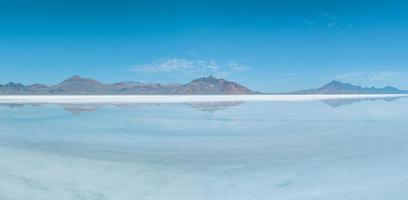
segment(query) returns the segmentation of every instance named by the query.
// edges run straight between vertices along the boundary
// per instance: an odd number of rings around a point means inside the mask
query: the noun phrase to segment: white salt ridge
[[[0,96],[0,103],[69,103],[74,104],[97,103],[128,104],[126,103],[183,103],[206,102],[228,102],[232,101],[249,102],[254,102],[299,101],[333,100],[356,99],[368,99],[389,98],[408,97],[408,94],[354,94],[350,95],[117,95],[113,96],[103,95],[83,95],[61,96]]]

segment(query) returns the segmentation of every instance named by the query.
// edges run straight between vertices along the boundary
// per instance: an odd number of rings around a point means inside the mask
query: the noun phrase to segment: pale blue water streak
[[[237,199],[323,200],[334,199],[405,199],[407,195],[408,177],[408,99],[400,99],[392,102],[378,101],[368,101],[342,106],[336,102],[297,102],[206,104],[187,105],[183,104],[104,106],[90,105],[77,108],[71,105],[51,105],[39,106],[27,105],[20,107],[0,106],[0,200],[10,200],[69,200],[94,200],[101,199],[122,200],[135,199],[152,200],[173,199],[177,200],[208,199],[214,200]]]

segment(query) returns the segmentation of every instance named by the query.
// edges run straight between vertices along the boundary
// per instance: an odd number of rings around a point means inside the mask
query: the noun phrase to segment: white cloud
[[[210,72],[214,72],[218,70],[218,66],[216,62],[213,60],[196,60],[178,59],[174,58],[176,59],[169,59],[154,63],[145,65],[142,65],[131,67],[130,71],[147,72],[177,72],[187,73]]]
[[[215,60],[192,60],[180,58],[175,58],[171,59],[167,59],[156,62],[150,64],[134,66],[129,69],[129,71],[151,73],[174,73],[192,75],[196,76],[201,75],[207,75],[212,74],[217,75],[217,74],[225,76],[234,73],[248,71],[250,70],[250,68],[242,64],[232,61],[222,64],[217,63]]]
[[[230,69],[231,71],[236,72],[248,71],[252,70],[248,67],[242,64],[239,64],[235,62],[231,62],[227,63],[227,65]]]
[[[315,26],[316,25],[316,21],[304,18],[303,17],[302,21],[307,27],[311,28]]]
[[[334,21],[332,21],[328,23],[327,26],[328,28],[332,28],[336,27],[336,22]]]
[[[281,77],[294,77],[298,75],[297,73],[283,73],[279,74]]]

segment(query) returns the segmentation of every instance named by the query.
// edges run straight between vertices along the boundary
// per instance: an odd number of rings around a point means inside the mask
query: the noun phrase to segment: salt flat
[[[19,95],[10,96],[12,95],[0,96],[0,103],[69,103],[73,104],[96,103],[110,103],[115,104],[138,103],[182,103],[205,102],[226,102],[231,101],[254,102],[263,102],[286,101],[312,101],[319,100],[352,99],[368,99],[389,98],[408,97],[408,94],[354,94],[350,95],[77,95],[55,96],[47,95],[41,96]]]
[[[0,200],[184,200],[350,200],[386,200],[406,200],[408,177],[408,122],[408,98],[402,98],[395,101],[363,101],[334,108],[318,101],[280,102],[249,102],[212,112],[204,112],[182,104],[171,104],[128,106],[106,106],[93,112],[86,112],[74,115],[54,105],[0,106]]]

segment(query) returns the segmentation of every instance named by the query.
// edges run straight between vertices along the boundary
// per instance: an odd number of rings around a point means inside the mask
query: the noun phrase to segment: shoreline
[[[8,95],[0,96],[0,104],[9,103],[58,103],[81,104],[89,104],[91,103],[95,104],[102,103],[117,104],[140,103],[189,103],[212,102],[272,102],[287,101],[291,102],[295,101],[308,101],[331,100],[360,99],[372,99],[408,97],[408,94],[336,94],[314,95],[266,95],[258,94],[256,95],[62,95],[58,96],[46,95]]]

